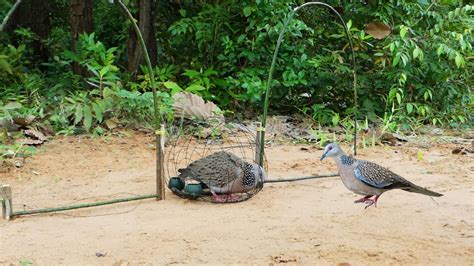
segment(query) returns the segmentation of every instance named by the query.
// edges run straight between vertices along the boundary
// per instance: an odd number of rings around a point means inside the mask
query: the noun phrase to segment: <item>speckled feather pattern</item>
[[[356,178],[369,185],[378,188],[382,189],[391,188],[396,188],[409,187],[411,183],[400,176],[385,168],[377,164],[368,161],[358,160],[358,166],[354,169]]]
[[[350,166],[351,165],[357,160],[353,158],[353,157],[345,155],[342,155],[341,158],[341,163],[346,166]]]
[[[211,187],[222,187],[231,185],[233,182],[238,181],[243,188],[251,188],[255,186],[256,178],[252,165],[244,161],[232,153],[224,151],[220,151],[209,155],[193,162],[185,169],[179,169],[180,177],[186,177],[194,179],[203,183]]]
[[[347,156],[337,145],[333,149],[337,152],[331,156],[335,159],[342,181],[347,188],[355,193],[362,195],[380,195],[386,191],[392,189],[401,189],[407,191],[438,197],[443,195],[442,194],[423,188],[414,184],[386,168],[375,163],[363,160],[359,160],[351,156]]]
[[[253,187],[256,182],[256,177],[254,171],[253,173],[253,168],[251,164],[245,163],[244,170],[244,177],[242,178],[241,185],[245,188],[249,188]]]

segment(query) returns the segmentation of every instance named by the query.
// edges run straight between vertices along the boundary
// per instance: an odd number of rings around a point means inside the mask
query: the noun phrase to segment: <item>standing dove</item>
[[[442,194],[423,188],[412,183],[402,177],[379,165],[365,160],[359,160],[350,156],[347,156],[341,148],[336,143],[329,143],[325,148],[320,161],[327,157],[332,157],[336,162],[341,179],[344,184],[348,189],[357,194],[364,195],[364,197],[354,202],[355,203],[366,203],[366,208],[374,205],[376,208],[378,198],[386,191],[393,189],[401,189],[409,192],[413,192],[436,197],[442,196]]]
[[[227,194],[247,192],[257,187],[262,187],[266,177],[264,169],[257,164],[251,164],[243,160],[230,152],[221,151],[209,155],[193,162],[183,169],[178,170],[180,178],[189,178],[203,183],[209,187],[215,201],[220,202],[225,201],[225,199],[217,194]]]

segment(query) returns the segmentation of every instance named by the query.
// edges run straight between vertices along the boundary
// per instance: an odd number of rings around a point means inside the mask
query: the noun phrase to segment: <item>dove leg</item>
[[[369,195],[365,196],[362,198],[355,201],[353,202],[356,203],[363,203],[365,202],[373,196],[374,195]]]
[[[368,199],[364,202],[368,205],[365,206],[365,210],[366,209],[371,206],[374,205],[376,207],[377,207],[377,203],[378,199],[380,196],[381,195],[377,195],[372,199]]]
[[[226,199],[228,202],[235,202],[240,198],[235,194],[228,194]]]
[[[226,202],[227,200],[227,199],[226,195],[219,195],[215,193],[215,192],[211,190],[212,196],[213,201],[216,202],[223,203],[221,202]]]

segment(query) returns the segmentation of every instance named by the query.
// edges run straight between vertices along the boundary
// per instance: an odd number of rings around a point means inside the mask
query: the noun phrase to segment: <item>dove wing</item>
[[[355,168],[354,173],[356,178],[364,183],[369,186],[380,189],[384,189],[403,188],[410,187],[411,183],[400,176],[385,168],[377,164],[371,162],[359,160],[358,164]]]
[[[242,176],[243,172],[242,167],[242,160],[233,154],[225,151],[220,151],[207,156],[193,162],[185,169],[180,169],[181,174],[204,183],[209,186],[217,186],[221,187],[229,183]]]

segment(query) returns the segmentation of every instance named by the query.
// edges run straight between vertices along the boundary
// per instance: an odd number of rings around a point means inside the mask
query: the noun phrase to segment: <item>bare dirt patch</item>
[[[168,264],[182,263],[299,264],[336,264],[345,262],[353,264],[474,264],[474,199],[473,194],[474,160],[472,156],[450,154],[455,145],[447,144],[423,149],[423,160],[418,160],[418,148],[409,144],[399,147],[378,146],[374,148],[360,150],[358,157],[370,160],[385,166],[414,182],[446,195],[435,199],[426,196],[400,191],[387,192],[380,198],[378,207],[365,210],[363,205],[352,204],[358,197],[345,189],[338,177],[289,183],[268,184],[260,193],[248,201],[236,204],[215,204],[184,200],[167,191],[166,201],[147,200],[51,214],[21,217],[10,222],[0,221],[0,264],[18,263],[21,259],[37,264],[121,265],[143,263]],[[154,159],[153,138],[132,132],[120,137],[89,138],[85,137],[58,137],[42,147],[40,152],[26,162],[25,166],[12,172],[0,174],[0,183],[12,185],[15,210],[48,207],[121,197],[133,194],[154,194]],[[331,160],[320,162],[321,150],[308,146],[308,150],[301,150],[302,145],[276,145],[267,149],[270,179],[336,172],[335,165]]]

